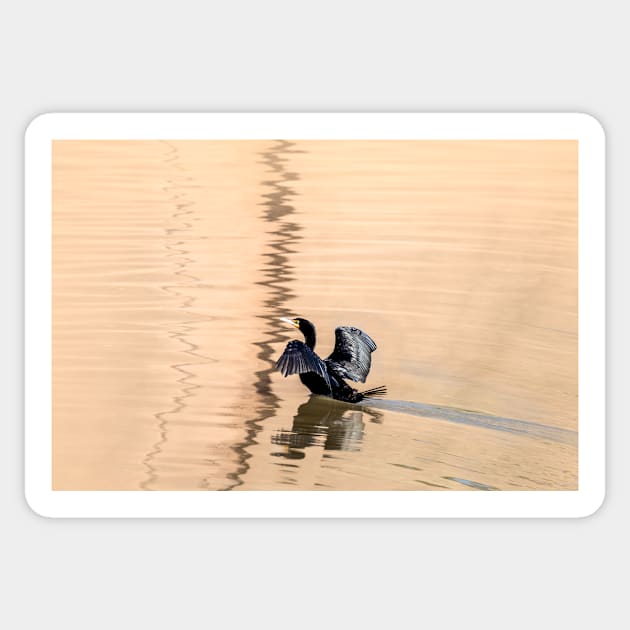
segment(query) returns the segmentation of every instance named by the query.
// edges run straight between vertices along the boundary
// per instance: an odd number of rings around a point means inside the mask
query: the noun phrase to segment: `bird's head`
[[[307,320],[299,317],[291,318],[287,318],[283,317],[279,319],[285,322],[294,327],[302,331],[303,332],[307,325],[313,326]]]
[[[307,341],[307,345],[313,347],[315,340],[315,327],[310,321],[300,317],[288,318],[281,317],[281,320],[296,328],[301,331],[304,335]]]

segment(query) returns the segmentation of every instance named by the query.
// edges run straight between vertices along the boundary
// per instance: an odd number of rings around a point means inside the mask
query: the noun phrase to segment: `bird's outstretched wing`
[[[336,327],[335,334],[336,338],[335,347],[330,356],[326,358],[326,363],[331,364],[334,369],[341,377],[364,383],[371,367],[371,354],[377,347],[374,341],[365,333],[358,328],[347,326]]]
[[[276,367],[285,377],[289,375],[312,372],[322,377],[330,388],[330,382],[328,372],[326,365],[322,359],[302,341],[292,340],[287,345],[284,352],[276,363]]]

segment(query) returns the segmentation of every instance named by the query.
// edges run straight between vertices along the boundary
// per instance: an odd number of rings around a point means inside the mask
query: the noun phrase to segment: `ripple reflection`
[[[189,266],[195,262],[186,244],[187,239],[192,237],[195,217],[194,202],[189,199],[184,189],[193,179],[185,174],[185,169],[181,162],[181,157],[176,146],[166,141],[160,141],[168,148],[164,160],[177,174],[170,178],[162,188],[165,193],[169,195],[173,210],[169,220],[169,224],[164,230],[166,257],[174,266],[173,274],[177,283],[161,286],[162,291],[177,300],[177,308],[183,312],[189,312],[196,299],[181,289],[191,286],[198,286],[202,280],[190,272]],[[196,375],[189,367],[214,360],[199,353],[199,346],[191,341],[188,337],[195,329],[198,319],[179,322],[170,326],[167,332],[168,337],[177,341],[182,346],[181,351],[186,360],[168,366],[176,373],[178,393],[172,397],[172,406],[168,409],[154,414],[157,424],[158,438],[144,458],[143,463],[146,473],[146,478],[139,486],[145,490],[151,490],[158,485],[159,478],[157,460],[163,452],[168,441],[169,427],[169,416],[180,413],[201,386],[194,381]]]
[[[228,475],[233,482],[224,490],[229,490],[243,484],[243,476],[249,469],[248,460],[251,456],[247,449],[254,443],[264,420],[275,415],[279,407],[279,397],[272,391],[271,376],[275,370],[274,345],[285,340],[287,329],[279,322],[278,313],[295,296],[289,287],[294,279],[293,267],[290,263],[289,255],[294,252],[293,247],[302,237],[298,234],[302,227],[290,218],[297,211],[289,201],[297,194],[288,183],[299,179],[299,174],[286,169],[287,155],[293,153],[301,153],[293,142],[278,140],[266,151],[262,153],[262,160],[273,177],[260,183],[268,191],[262,195],[264,208],[261,218],[270,225],[268,243],[264,254],[265,262],[261,270],[263,279],[255,283],[266,288],[267,296],[263,302],[262,313],[258,316],[263,322],[261,337],[254,345],[258,347],[257,358],[267,367],[255,372],[255,386],[258,402],[255,419],[247,421],[245,440],[232,448],[237,454],[239,462],[238,471]]]

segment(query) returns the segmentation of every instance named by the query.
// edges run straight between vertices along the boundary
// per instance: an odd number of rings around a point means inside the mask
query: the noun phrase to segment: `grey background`
[[[1,498],[0,575],[4,583],[0,619],[4,628],[70,628],[303,627],[546,628],[628,627],[627,582],[629,516],[627,446],[628,422],[623,404],[629,313],[625,279],[628,266],[628,140],[630,135],[627,19],[617,2],[375,2],[135,2],[114,0],[98,3],[60,1],[4,3],[0,15],[1,113],[0,122],[2,325],[0,330],[3,404],[0,432]],[[607,132],[609,293],[608,298],[608,497],[595,516],[578,520],[481,520],[369,521],[47,520],[31,514],[23,499],[22,357],[23,131],[30,119],[45,111],[583,111],[597,116]]]

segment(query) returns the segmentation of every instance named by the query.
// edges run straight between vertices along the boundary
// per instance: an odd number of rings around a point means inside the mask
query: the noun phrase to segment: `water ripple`
[[[261,271],[264,279],[255,283],[267,288],[267,296],[264,300],[262,313],[257,316],[264,322],[260,340],[254,343],[258,350],[257,357],[266,367],[256,372],[254,385],[258,398],[256,417],[246,422],[246,435],[244,441],[232,447],[239,459],[238,471],[228,475],[232,481],[224,490],[229,490],[243,484],[242,478],[249,468],[248,460],[251,456],[247,449],[254,443],[265,419],[275,416],[280,406],[279,399],[272,390],[271,375],[275,370],[274,345],[285,340],[285,328],[278,320],[284,306],[295,296],[289,287],[295,278],[288,254],[294,253],[294,246],[302,237],[298,234],[302,227],[290,218],[296,211],[290,200],[297,194],[287,183],[299,179],[299,174],[286,169],[287,154],[298,152],[293,142],[279,140],[261,154],[263,163],[267,166],[273,177],[260,183],[269,191],[262,195],[264,209],[261,217],[264,222],[270,224],[269,238],[264,255],[265,263]]]

